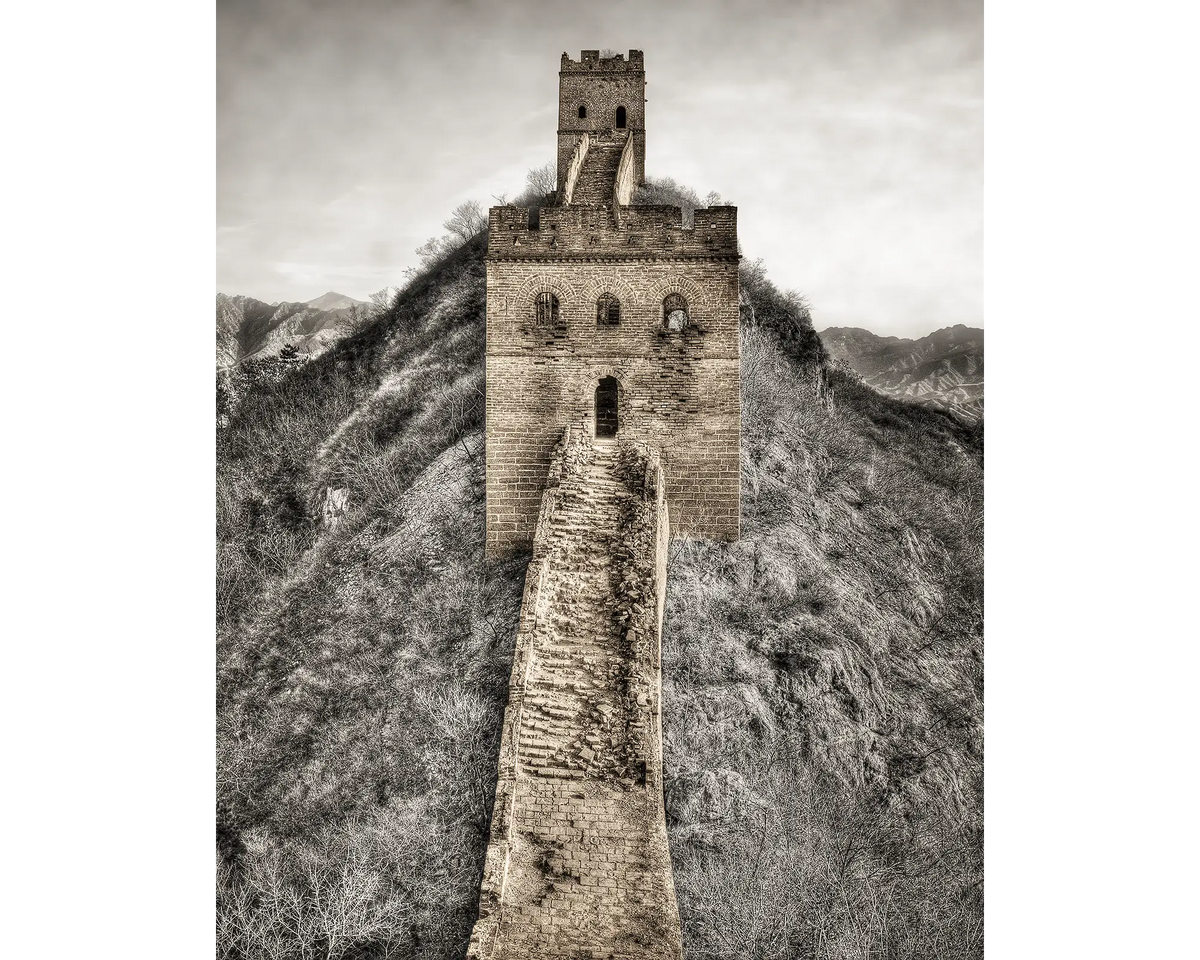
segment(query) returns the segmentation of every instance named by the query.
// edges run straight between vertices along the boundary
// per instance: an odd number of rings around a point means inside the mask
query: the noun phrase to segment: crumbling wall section
[[[533,555],[527,569],[524,593],[519,615],[509,693],[503,721],[490,838],[485,859],[477,921],[471,938],[470,957],[489,957],[498,933],[499,913],[508,873],[513,837],[513,811],[518,773],[518,751],[520,724],[533,653],[533,637],[540,619],[546,615],[549,599],[546,589],[552,528],[561,503],[560,487],[564,470],[572,468],[572,458],[578,459],[581,453],[578,442],[573,443],[568,429],[553,450],[535,531]]]
[[[665,822],[662,780],[661,635],[666,586],[669,523],[664,471],[658,453],[630,440],[599,450],[582,431],[567,429],[552,455],[527,575],[501,743],[498,783],[477,919],[467,955],[474,960],[521,960],[550,957],[613,956],[681,960],[682,946]],[[575,568],[599,543],[608,546],[604,576],[582,577]],[[547,739],[556,737],[570,746],[570,757],[547,751]],[[581,501],[607,497],[608,512]],[[610,465],[597,472],[597,459]]]
[[[565,184],[563,190],[563,204],[568,206],[571,202],[578,178],[586,158],[590,143],[589,133],[584,132],[577,142],[567,169]]]

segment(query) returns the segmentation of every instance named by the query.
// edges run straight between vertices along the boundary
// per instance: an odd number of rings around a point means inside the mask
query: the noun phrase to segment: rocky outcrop
[[[349,491],[344,488],[326,487],[322,508],[322,524],[327,531],[335,528],[349,509]]]

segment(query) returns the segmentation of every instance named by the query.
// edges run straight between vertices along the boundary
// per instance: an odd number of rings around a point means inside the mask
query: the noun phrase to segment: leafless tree
[[[450,218],[442,225],[448,232],[456,247],[465,244],[481,231],[486,229],[488,221],[487,213],[479,202],[473,199],[464,202],[455,209]]]

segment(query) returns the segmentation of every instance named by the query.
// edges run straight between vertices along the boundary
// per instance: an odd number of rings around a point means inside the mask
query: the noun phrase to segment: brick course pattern
[[[730,205],[695,211],[693,224],[685,229],[681,209],[671,206],[628,206],[621,203],[644,178],[644,64],[642,54],[600,59],[597,51],[585,51],[577,63],[564,54],[560,74],[558,200],[533,217],[528,209],[509,205],[490,209],[487,266],[487,553],[494,557],[531,544],[553,447],[568,426],[595,435],[596,391],[602,377],[618,380],[618,434],[658,450],[666,478],[673,535],[736,540],[739,531],[740,349],[739,345],[737,211]],[[667,329],[664,301],[673,293],[686,300],[689,320],[683,330]],[[615,325],[597,322],[597,300],[606,293],[620,301],[620,321]],[[557,319],[538,314],[536,304],[543,294],[557,298]],[[614,127],[617,106],[626,108],[626,128]]]
[[[598,441],[571,429],[553,455],[526,582],[501,745],[498,781],[477,921],[467,950],[470,960],[529,960],[548,957],[680,960],[683,949],[663,812],[660,647],[669,527],[662,466],[654,452],[629,441]]]

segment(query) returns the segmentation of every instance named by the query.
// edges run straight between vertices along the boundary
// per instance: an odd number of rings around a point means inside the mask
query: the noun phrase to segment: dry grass
[[[218,942],[221,957],[449,956],[463,952],[473,916],[493,793],[499,722],[506,696],[523,565],[520,561],[489,568],[483,564],[482,346],[483,326],[482,240],[410,286],[379,323],[278,383],[260,383],[245,396],[218,441],[218,796],[222,858],[218,879]],[[348,490],[351,510],[332,531],[319,528],[317,508],[328,486]]]
[[[946,418],[887,400],[835,374],[830,381],[784,354],[774,336],[754,327],[743,332],[743,539],[735,545],[678,541],[672,548],[664,645],[664,743],[669,826],[688,955],[695,958],[979,956],[982,950],[981,864],[982,796],[982,466],[963,427]]]

